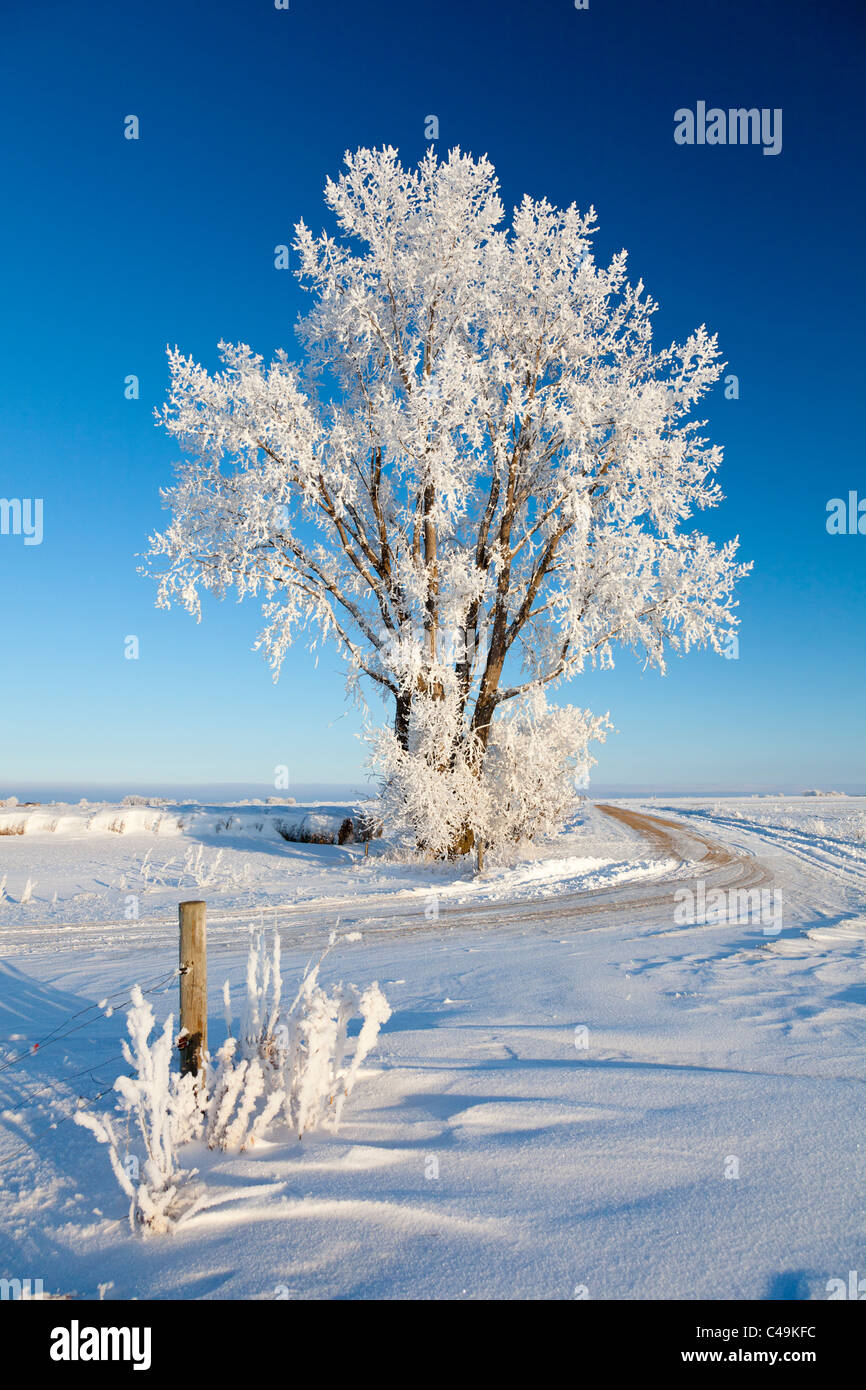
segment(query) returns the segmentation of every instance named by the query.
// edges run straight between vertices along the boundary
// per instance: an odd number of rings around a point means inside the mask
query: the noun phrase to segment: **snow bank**
[[[212,835],[226,833],[236,836],[293,839],[337,843],[341,827],[346,818],[357,820],[357,806],[315,802],[304,806],[288,802],[282,805],[267,803],[230,805],[210,805],[174,803],[155,805],[94,804],[0,805],[0,836],[41,835],[68,837],[112,834],[146,836]]]

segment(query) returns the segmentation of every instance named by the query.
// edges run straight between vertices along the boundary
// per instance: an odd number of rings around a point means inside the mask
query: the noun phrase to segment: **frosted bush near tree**
[[[495,812],[481,831],[482,838],[493,847],[507,841],[518,842],[548,836],[558,831],[574,808],[579,789],[587,785],[590,769],[596,761],[589,752],[590,743],[603,740],[610,727],[608,716],[594,716],[573,706],[550,707],[542,690],[537,689],[510,707],[493,727],[487,770]]]
[[[542,690],[536,690],[519,701],[494,723],[482,777],[477,774],[483,751],[469,740],[460,743],[455,757],[451,722],[460,716],[449,699],[415,701],[407,749],[388,729],[373,734],[373,763],[383,774],[382,805],[393,832],[440,856],[452,852],[456,837],[468,826],[474,839],[493,849],[515,842],[536,839],[558,831],[574,807],[579,786],[584,785],[595,759],[589,754],[589,743],[603,739],[609,727],[608,716],[593,716],[572,706],[550,707]]]

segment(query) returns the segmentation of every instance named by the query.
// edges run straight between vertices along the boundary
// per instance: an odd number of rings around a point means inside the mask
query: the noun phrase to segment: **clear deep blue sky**
[[[298,782],[359,780],[361,717],[345,705],[338,658],[294,648],[277,686],[252,645],[259,623],[255,605],[209,604],[203,622],[153,608],[153,586],[135,571],[147,534],[163,521],[157,488],[169,480],[176,447],[151,421],[168,383],[163,348],[175,343],[212,366],[220,337],[296,352],[293,324],[304,297],[272,256],[301,216],[316,230],[327,221],[320,190],[350,146],[392,143],[412,163],[423,153],[425,116],[438,115],[442,151],[453,145],[494,159],[509,207],[525,192],[599,210],[601,257],[627,247],[632,271],[661,303],[655,330],[664,342],[706,321],[741,383],[738,401],[717,390],[707,406],[713,437],[725,445],[724,505],[701,521],[717,540],[737,533],[756,571],[742,586],[740,659],[693,654],[660,677],[623,652],[614,670],[576,680],[566,698],[610,713],[620,733],[601,750],[597,784],[661,788],[866,787],[863,716],[866,536],[828,536],[826,500],[866,486],[861,421],[863,366],[863,13],[854,1],[738,0],[715,6],[680,0],[591,0],[588,12],[565,0],[371,0],[293,0],[287,12],[264,0],[49,4],[4,6],[2,111],[2,442],[0,496],[44,498],[44,543],[0,535],[3,677],[0,698],[0,795],[51,784],[266,783],[284,762]],[[673,143],[674,110],[697,104],[783,108],[783,152],[765,157],[759,147],[683,147]],[[126,115],[140,117],[140,140],[122,138]],[[140,660],[123,659],[126,635],[140,637]],[[128,374],[140,377],[140,400],[123,398]]]

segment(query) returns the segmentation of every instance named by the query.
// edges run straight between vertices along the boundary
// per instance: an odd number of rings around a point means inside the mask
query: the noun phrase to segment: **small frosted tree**
[[[246,345],[221,344],[222,369],[212,374],[176,350],[168,352],[173,388],[160,420],[190,456],[164,497],[173,519],[151,542],[162,607],[178,600],[199,618],[202,591],[261,596],[267,621],[260,639],[276,675],[297,632],[333,641],[346,659],[350,689],[368,681],[393,703],[393,736],[379,745],[384,768],[416,769],[407,802],[418,806],[417,832],[447,806],[450,851],[466,851],[479,831],[469,811],[489,801],[496,728],[512,701],[524,702],[511,736],[557,725],[540,696],[593,663],[611,665],[618,644],[663,670],[667,652],[709,645],[719,652],[736,623],[732,589],[747,566],[735,562],[736,540],[719,546],[683,523],[722,498],[714,476],[722,455],[690,415],[723,370],[716,341],[702,325],[682,343],[656,349],[651,336],[652,299],[627,279],[624,251],[600,267],[591,252],[596,216],[525,197],[506,226],[493,166],[454,150],[442,161],[430,149],[416,169],[403,168],[393,148],[346,154],[346,170],[324,192],[341,234],[314,237],[302,221],[294,238],[300,277],[314,301],[297,328],[306,361],[297,367],[282,350],[269,366]],[[603,727],[579,711],[572,725],[578,761]]]

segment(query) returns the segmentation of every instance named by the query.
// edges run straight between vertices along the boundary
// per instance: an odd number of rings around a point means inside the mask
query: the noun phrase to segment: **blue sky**
[[[713,436],[725,446],[724,505],[701,522],[717,540],[737,533],[756,571],[742,586],[739,660],[693,654],[660,678],[623,652],[615,670],[580,678],[562,696],[611,715],[619,733],[600,750],[597,785],[693,789],[836,787],[865,790],[863,714],[866,536],[828,536],[826,501],[866,486],[856,401],[862,393],[862,120],[858,99],[863,23],[853,5],[738,1],[719,7],[595,0],[582,12],[568,0],[526,3],[293,0],[287,12],[259,0],[126,6],[96,2],[80,8],[51,2],[3,17],[7,69],[1,94],[3,216],[0,220],[3,332],[0,497],[44,498],[44,542],[27,547],[20,536],[0,535],[4,677],[0,694],[0,795],[50,785],[270,783],[275,765],[288,764],[293,782],[357,782],[363,761],[360,714],[345,705],[339,659],[294,648],[277,686],[252,644],[259,626],[255,605],[209,604],[203,623],[153,608],[153,586],[135,572],[177,450],[151,419],[166,390],[166,342],[214,365],[217,339],[245,340],[268,357],[280,345],[295,353],[293,326],[303,296],[272,256],[301,216],[316,230],[327,220],[320,192],[350,146],[394,143],[409,162],[423,154],[425,117],[439,116],[441,149],[454,145],[494,159],[509,207],[525,192],[599,210],[599,256],[628,247],[632,271],[661,303],[655,330],[664,342],[706,321],[740,383],[737,401],[717,390],[707,406]],[[674,110],[697,104],[783,109],[783,151],[674,144]],[[140,117],[140,140],[122,138],[126,115]],[[124,659],[126,635],[140,638],[139,660]],[[128,375],[139,376],[140,399],[123,398]]]

